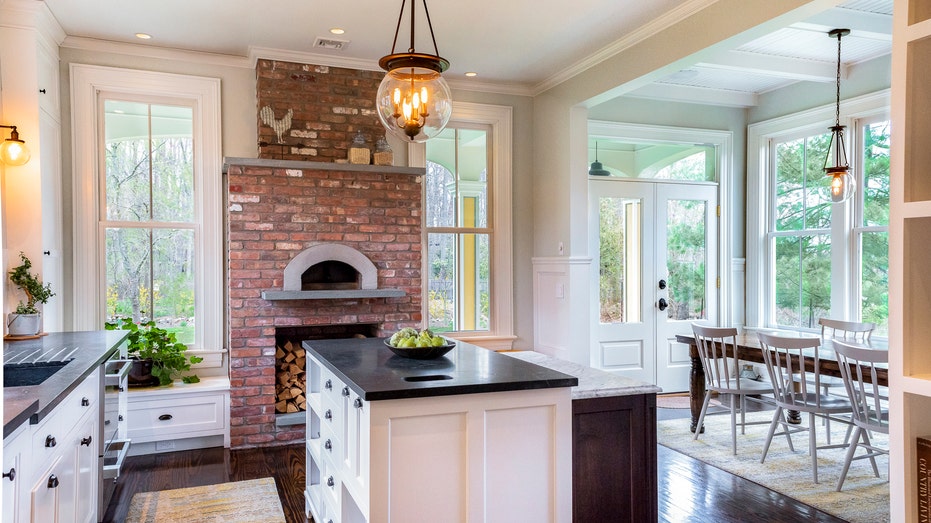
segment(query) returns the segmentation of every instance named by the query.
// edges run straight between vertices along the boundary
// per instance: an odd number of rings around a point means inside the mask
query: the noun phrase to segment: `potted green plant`
[[[39,334],[41,330],[41,313],[36,304],[45,304],[55,293],[51,292],[50,284],[43,284],[37,275],[29,272],[32,267],[32,263],[24,253],[20,252],[21,265],[11,269],[8,274],[10,281],[22,290],[26,296],[25,303],[21,300],[14,311],[8,315],[8,320],[7,324],[8,332],[11,336],[34,336]]]
[[[107,322],[105,326],[107,330],[129,330],[127,353],[134,361],[128,379],[130,385],[140,386],[155,385],[168,386],[178,376],[185,383],[196,383],[200,381],[196,374],[182,375],[190,370],[191,366],[204,360],[200,357],[186,354],[187,346],[177,340],[174,333],[159,327],[152,321],[136,324],[132,319],[123,317],[113,322]]]

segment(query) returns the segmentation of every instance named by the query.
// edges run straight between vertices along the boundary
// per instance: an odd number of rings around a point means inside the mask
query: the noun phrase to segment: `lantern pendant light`
[[[422,2],[434,49],[434,54],[417,53],[415,49],[415,5],[417,0],[411,0],[410,11],[410,45],[406,53],[395,53],[395,47],[407,0],[403,0],[391,52],[379,60],[379,66],[386,70],[386,74],[379,87],[376,100],[379,118],[384,127],[391,133],[414,142],[423,142],[439,134],[446,127],[452,112],[452,102],[449,88],[442,74],[450,65],[447,60],[439,56],[426,1]]]
[[[832,38],[837,38],[838,43],[837,50],[836,96],[835,115],[835,125],[829,128],[832,134],[823,170],[831,178],[829,187],[832,202],[839,203],[846,201],[854,194],[856,183],[850,170],[845,151],[844,134],[845,126],[840,125],[839,117],[840,109],[841,42],[841,38],[849,34],[850,29],[834,29],[827,34]]]

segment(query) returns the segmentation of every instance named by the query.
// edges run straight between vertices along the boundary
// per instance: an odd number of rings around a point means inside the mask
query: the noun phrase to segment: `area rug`
[[[695,441],[689,429],[690,419],[684,418],[658,421],[658,443],[716,467],[754,482],[830,514],[853,523],[884,523],[889,521],[888,456],[876,458],[881,478],[874,477],[868,460],[857,460],[852,463],[841,492],[834,491],[843,465],[846,448],[819,450],[818,455],[819,484],[815,484],[812,479],[807,432],[793,435],[795,452],[790,451],[784,435],[774,437],[764,464],[759,463],[768,425],[750,425],[742,436],[738,430],[737,455],[732,454],[730,433],[729,414],[706,417],[704,433]],[[843,440],[846,424],[831,423],[833,444]],[[748,413],[747,421],[770,420],[773,414],[769,412]],[[887,436],[875,433],[871,442],[887,449]],[[824,426],[818,426],[819,445],[824,444]]]
[[[132,497],[126,523],[276,523],[285,523],[285,517],[281,506],[274,478],[268,477],[259,479],[196,487],[150,492],[137,493]]]
[[[659,408],[674,409],[690,409],[691,401],[688,395],[658,395],[656,399],[656,405]],[[720,401],[714,398],[712,398],[709,403],[710,406],[721,406]]]

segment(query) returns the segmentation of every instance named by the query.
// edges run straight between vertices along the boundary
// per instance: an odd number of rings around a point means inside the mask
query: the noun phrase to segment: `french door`
[[[691,332],[691,322],[702,320],[715,324],[718,316],[718,262],[717,185],[710,183],[681,183],[632,181],[624,179],[593,180],[589,181],[591,243],[595,267],[592,284],[593,323],[591,365],[616,374],[656,384],[666,392],[687,391],[690,362],[687,345],[675,342],[676,334]]]

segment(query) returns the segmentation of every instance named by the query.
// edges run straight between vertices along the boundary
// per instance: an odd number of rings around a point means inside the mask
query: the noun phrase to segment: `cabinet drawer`
[[[32,456],[36,467],[42,467],[48,459],[52,458],[60,447],[66,443],[66,439],[70,432],[86,414],[91,413],[95,416],[99,414],[100,369],[98,368],[87,377],[56,407],[52,413],[38,423],[33,430]]]
[[[172,436],[188,437],[215,434],[224,430],[225,397],[222,393],[192,396],[176,397],[165,399],[130,402],[128,425],[129,438],[137,443],[166,439]]]

